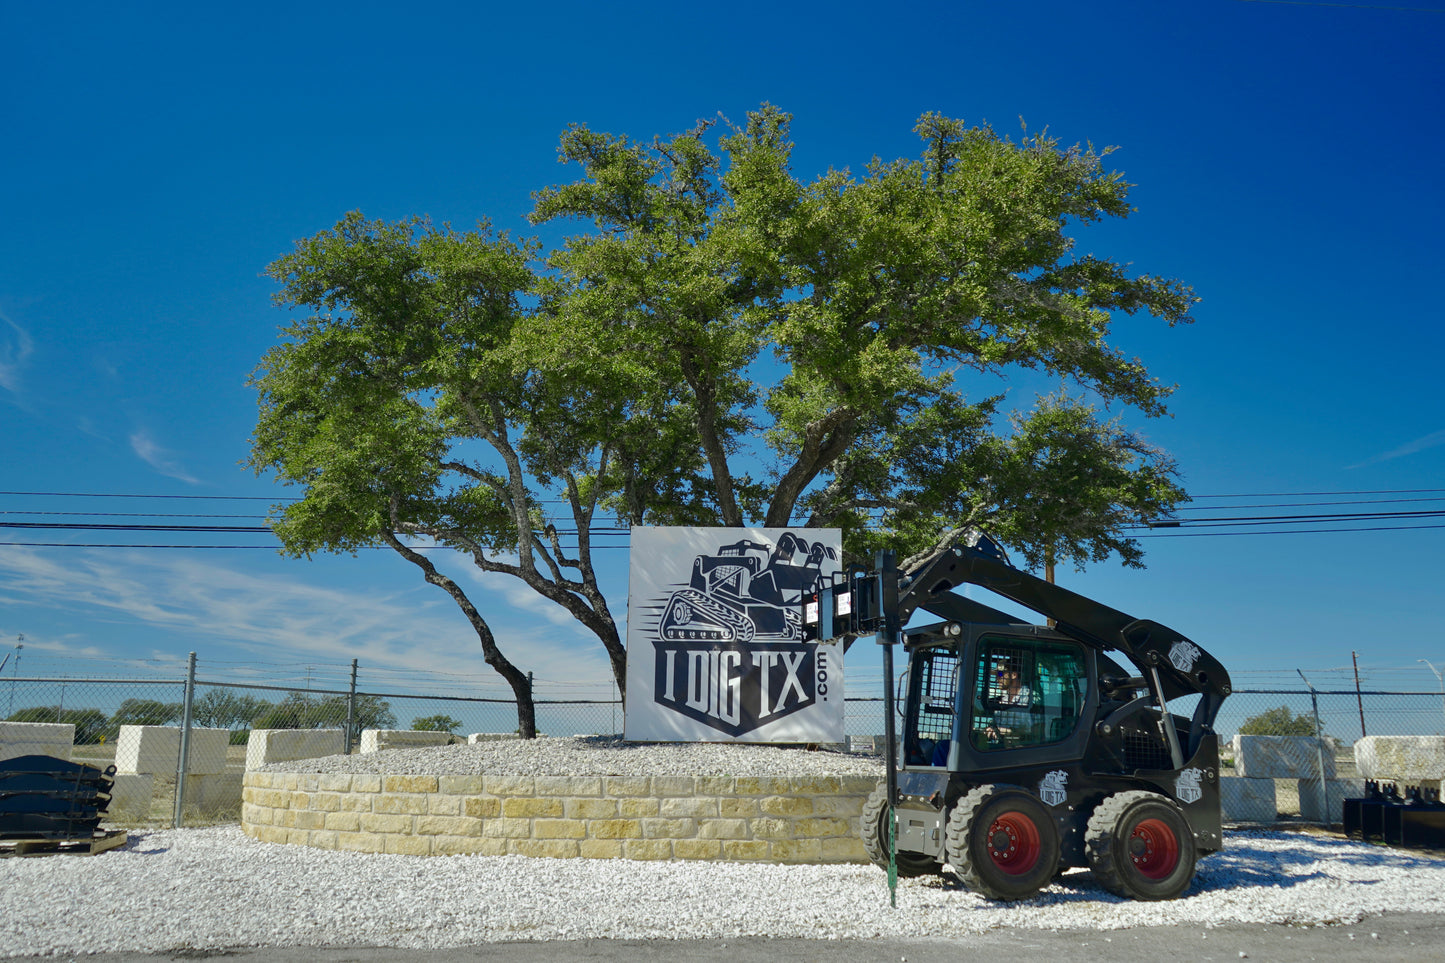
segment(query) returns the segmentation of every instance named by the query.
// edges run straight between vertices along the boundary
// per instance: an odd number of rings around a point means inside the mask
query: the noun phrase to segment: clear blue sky
[[[1170,420],[1131,423],[1177,457],[1192,494],[1436,490],[1416,497],[1445,496],[1445,417],[1440,380],[1445,61],[1445,6],[1230,1],[834,3],[432,4],[6,4],[0,7],[0,491],[177,496],[135,500],[0,495],[0,520],[78,521],[34,512],[262,513],[265,502],[180,500],[178,496],[269,496],[283,492],[242,468],[256,407],[245,380],[287,317],[270,304],[264,265],[353,208],[388,220],[421,213],[465,227],[482,217],[524,234],[531,191],[571,176],[554,162],[558,134],[572,121],[641,138],[680,131],[720,111],[736,120],[765,100],[793,113],[799,175],[917,153],[912,121],[930,109],[1013,132],[1021,118],[1065,141],[1120,146],[1110,161],[1136,185],[1132,218],[1082,234],[1084,249],[1187,280],[1203,298],[1194,326],[1172,330],[1144,318],[1119,323],[1115,343],[1179,388]],[[181,660],[190,649],[213,661],[416,667],[485,674],[474,639],[448,599],[390,554],[290,562],[266,550],[87,549],[0,545],[0,655],[25,634],[25,670],[78,671],[75,658]],[[1060,579],[1127,611],[1173,625],[1220,657],[1235,673],[1364,663],[1433,690],[1424,657],[1445,668],[1445,634],[1440,627],[1445,528],[1398,532],[1153,538],[1145,573],[1108,565]],[[517,585],[473,585],[514,660],[547,680],[606,681],[601,649]],[[137,542],[127,533],[0,529],[0,542]],[[618,615],[625,611],[625,552],[617,550],[608,588]],[[1441,501],[1357,507],[1445,509]],[[261,541],[252,536],[216,536],[217,545]]]

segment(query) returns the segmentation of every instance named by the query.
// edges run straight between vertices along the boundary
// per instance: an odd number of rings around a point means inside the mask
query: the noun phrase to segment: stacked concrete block
[[[74,724],[11,722],[0,722],[0,761],[30,755],[44,755],[71,761],[75,729]]]
[[[112,820],[121,819],[142,819],[148,816],[150,811],[155,776],[153,774],[119,773],[114,776],[114,784],[111,791],[111,801],[107,808],[107,818]]]
[[[138,774],[176,773],[178,767],[180,744],[180,731],[179,727],[159,726],[122,725],[117,738],[115,764],[119,773]]]
[[[239,771],[187,775],[185,784],[184,805],[186,810],[199,812],[203,814],[238,810],[242,801],[242,787],[243,773]]]
[[[1235,822],[1256,822],[1267,823],[1275,821],[1277,817],[1276,785],[1274,779],[1236,776],[1225,776],[1220,778],[1221,806],[1224,820]]]
[[[363,729],[360,747],[360,753],[370,753],[388,749],[429,747],[450,745],[455,739],[450,733],[439,731]]]
[[[119,773],[134,773],[171,774],[178,771],[182,731],[179,727],[122,725],[116,743],[116,766]],[[223,772],[226,767],[226,750],[229,743],[229,731],[224,729],[191,728],[187,761],[187,771],[194,774],[213,774]]]
[[[1402,785],[1417,785],[1429,788],[1439,788],[1445,776],[1445,736],[1375,736],[1362,738],[1355,743],[1354,750],[1357,769],[1362,778],[1394,782]]]
[[[258,729],[251,731],[248,741],[246,760],[246,770],[255,769],[267,764],[341,754],[345,751],[345,737],[343,729],[312,729],[308,730],[290,729]]]
[[[1336,775],[1333,746],[1327,741],[1311,737],[1242,735],[1236,734],[1232,744],[1236,776],[1242,777],[1280,779],[1317,779],[1320,775],[1320,761],[1323,757],[1325,779]]]
[[[1364,783],[1362,779],[1329,779],[1325,781],[1323,795],[1321,791],[1321,782],[1317,779],[1301,779],[1298,783],[1299,801],[1302,818],[1307,821],[1333,824],[1343,822],[1343,801],[1348,798],[1361,798],[1364,794]]]

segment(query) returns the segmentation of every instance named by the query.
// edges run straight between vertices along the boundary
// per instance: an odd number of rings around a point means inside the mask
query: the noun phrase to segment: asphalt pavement
[[[1281,963],[1318,960],[1393,961],[1437,958],[1445,939],[1445,914],[1405,913],[1322,927],[1235,923],[1212,928],[1185,925],[1113,930],[995,930],[960,941],[840,941],[744,939],[696,941],[654,941],[604,940],[495,943],[437,950],[388,947],[259,947],[212,950],[179,950],[163,953],[107,953],[79,956],[76,963],[159,963],[163,961],[216,959],[234,963],[467,963],[474,961],[505,961],[509,963],[556,963],[560,960],[599,961],[606,963],[690,963],[694,961],[725,961],[729,963],[777,963],[781,960],[808,963],[935,963],[1105,963],[1213,963],[1245,959]],[[64,960],[53,957],[9,957],[13,960]]]

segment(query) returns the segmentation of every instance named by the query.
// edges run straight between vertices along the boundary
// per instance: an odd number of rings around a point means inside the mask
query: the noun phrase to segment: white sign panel
[[[802,602],[825,579],[841,572],[841,532],[835,529],[632,528],[627,637],[628,658],[624,737],[636,741],[784,742],[843,742],[843,646],[803,641]]]

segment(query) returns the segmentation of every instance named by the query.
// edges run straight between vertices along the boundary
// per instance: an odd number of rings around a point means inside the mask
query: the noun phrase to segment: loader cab
[[[1098,702],[1094,651],[1045,627],[1020,625],[990,626],[947,623],[907,632],[910,657],[902,699],[904,718],[902,750],[902,766],[960,772],[1039,764],[1079,758]]]

